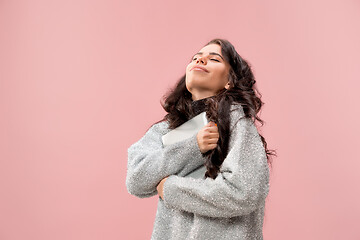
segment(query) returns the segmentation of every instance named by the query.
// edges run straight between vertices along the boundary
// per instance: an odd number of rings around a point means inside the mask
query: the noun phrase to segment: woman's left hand
[[[163,186],[165,182],[168,177],[166,177],[162,179],[158,185],[157,188],[158,193],[162,200],[163,198]]]

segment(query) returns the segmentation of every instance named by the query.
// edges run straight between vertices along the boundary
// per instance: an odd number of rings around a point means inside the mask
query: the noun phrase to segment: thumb
[[[211,121],[210,123],[209,121],[209,126],[215,126],[217,124]]]

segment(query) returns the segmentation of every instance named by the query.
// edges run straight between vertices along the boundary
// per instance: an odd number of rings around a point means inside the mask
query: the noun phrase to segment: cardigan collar
[[[216,96],[209,96],[211,97],[207,97],[202,99],[192,101],[191,106],[194,113],[194,117],[195,116],[207,110],[207,100],[208,100],[215,97]]]

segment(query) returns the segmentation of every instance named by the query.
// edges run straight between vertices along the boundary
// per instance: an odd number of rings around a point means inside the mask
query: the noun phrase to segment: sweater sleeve
[[[157,194],[157,190],[156,187],[161,180],[169,175],[176,174],[180,176],[184,176],[192,171],[204,163],[205,159],[201,154],[195,134],[191,137],[174,144],[163,146],[161,138],[162,134],[160,130],[159,123],[151,127],[140,140],[133,144],[128,149],[128,157],[126,181],[126,186],[129,193],[140,198],[145,198],[153,196]]]
[[[163,200],[166,207],[211,217],[224,217],[228,218],[242,215],[246,215],[257,209],[264,202],[269,190],[269,172],[265,150],[260,137],[255,126],[249,118],[242,118],[237,123],[231,133],[230,146],[228,154],[220,168],[220,171],[215,179],[209,178],[197,179],[184,177],[173,175],[166,179],[163,188]]]

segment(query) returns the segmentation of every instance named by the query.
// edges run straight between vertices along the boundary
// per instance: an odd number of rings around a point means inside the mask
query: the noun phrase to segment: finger
[[[211,127],[209,126],[215,126],[215,123],[211,121],[209,122],[207,122],[209,123],[205,125],[207,126]]]
[[[217,144],[209,144],[208,147],[209,149],[213,149],[216,148]]]
[[[208,139],[204,139],[203,141],[205,144],[212,143],[217,143],[219,138],[206,138]]]
[[[207,130],[212,133],[214,133],[218,132],[218,130],[217,126],[210,126],[212,127],[208,127]]]
[[[206,131],[203,133],[203,137],[206,138],[210,138],[214,137],[214,134],[217,134],[212,132]]]
[[[217,144],[218,140],[218,138],[211,138],[213,139],[209,139],[205,142],[208,144]]]
[[[219,133],[215,132],[210,132],[209,134],[208,132],[207,138],[219,138]]]
[[[212,139],[218,139],[219,138],[219,134],[217,133],[207,133],[209,134],[204,134],[203,138],[204,140],[204,141]]]
[[[211,127],[211,124],[209,123],[205,125],[202,129],[203,130],[205,130]]]

